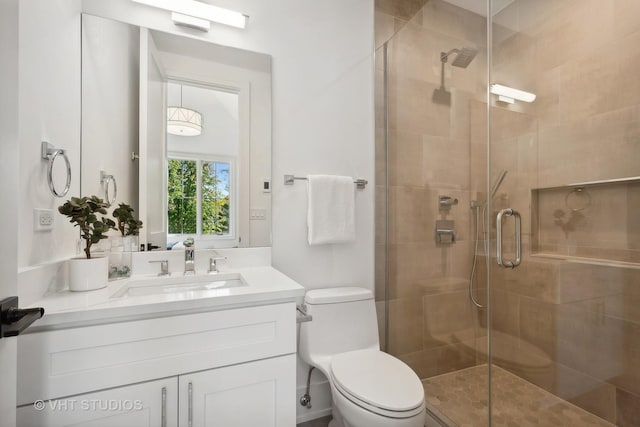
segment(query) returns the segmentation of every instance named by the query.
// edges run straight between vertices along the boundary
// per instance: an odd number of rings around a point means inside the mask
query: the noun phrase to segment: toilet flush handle
[[[298,313],[296,320],[297,323],[309,322],[313,319],[312,316],[307,313],[307,308],[305,304],[300,304],[295,306]]]

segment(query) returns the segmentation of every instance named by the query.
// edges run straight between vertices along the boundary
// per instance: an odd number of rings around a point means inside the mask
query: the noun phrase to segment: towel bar
[[[307,180],[307,178],[305,177],[299,177],[292,175],[288,174],[284,175],[284,185],[293,185],[295,180]],[[355,179],[354,182],[356,185],[358,189],[364,189],[368,183],[368,181],[364,179]]]

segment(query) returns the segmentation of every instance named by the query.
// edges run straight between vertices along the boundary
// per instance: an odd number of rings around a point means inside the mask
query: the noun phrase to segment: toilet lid
[[[392,411],[409,411],[422,405],[424,398],[424,390],[422,384],[416,374],[405,364],[392,356],[378,350],[359,350],[336,355],[331,362],[331,373],[340,388],[354,397],[366,403],[375,407]]]

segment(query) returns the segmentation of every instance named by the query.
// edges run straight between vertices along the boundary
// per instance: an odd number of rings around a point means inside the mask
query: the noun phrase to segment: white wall
[[[47,140],[56,146],[67,150],[72,164],[72,183],[68,197],[79,194],[80,161],[80,0],[19,0],[19,28],[20,46],[18,62],[19,72],[18,92],[19,96],[19,177],[18,189],[20,196],[18,211],[18,266],[22,269],[41,264],[68,258],[75,255],[75,243],[79,233],[56,209],[65,200],[53,196],[49,190],[46,178],[46,162],[40,158],[40,145],[42,140]],[[51,232],[34,232],[33,208],[48,208],[54,210],[54,226]],[[46,286],[48,284],[35,283],[24,286]]]
[[[131,152],[138,152],[139,128],[139,31],[137,27],[85,14],[82,19],[82,128],[81,191],[83,196],[96,195],[105,199],[104,188],[100,181],[100,170],[115,177],[117,185],[117,196],[114,204],[109,210],[110,214],[120,203],[127,203],[138,213],[138,162],[131,161]],[[113,188],[110,184],[109,197],[113,197]]]
[[[124,0],[83,0],[83,7],[89,13],[105,16],[167,32],[202,38],[221,44],[271,54],[273,59],[273,126],[272,163],[273,265],[308,288],[356,283],[373,289],[374,216],[373,71],[373,0],[334,0],[321,2],[310,0],[282,0],[266,2],[255,0],[220,1],[216,3],[250,15],[248,27],[242,30],[213,24],[212,30],[205,34],[174,26],[164,11],[147,8]],[[283,187],[282,176],[287,173],[302,175],[313,173],[341,174],[368,179],[371,184],[357,195],[357,241],[352,244],[310,248],[306,242],[306,189],[300,182],[292,187]]]

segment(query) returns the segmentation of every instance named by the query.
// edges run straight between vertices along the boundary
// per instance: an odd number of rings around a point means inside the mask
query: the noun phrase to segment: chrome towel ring
[[[48,185],[53,195],[57,197],[64,197],[69,191],[71,183],[71,164],[65,150],[56,148],[51,144],[45,141],[42,141],[41,146],[41,158],[48,161],[47,174]],[[55,188],[53,180],[53,166],[57,157],[60,156],[65,160],[66,168],[66,181],[64,189],[60,192]]]
[[[566,194],[565,199],[565,205],[569,208],[574,212],[578,212],[582,211],[591,206],[591,195],[584,186],[574,188]]]
[[[108,207],[115,203],[117,195],[117,185],[114,175],[108,174],[104,171],[100,171],[100,181],[103,186],[104,195],[104,199]],[[113,194],[111,198],[109,193],[110,183],[113,187]]]

